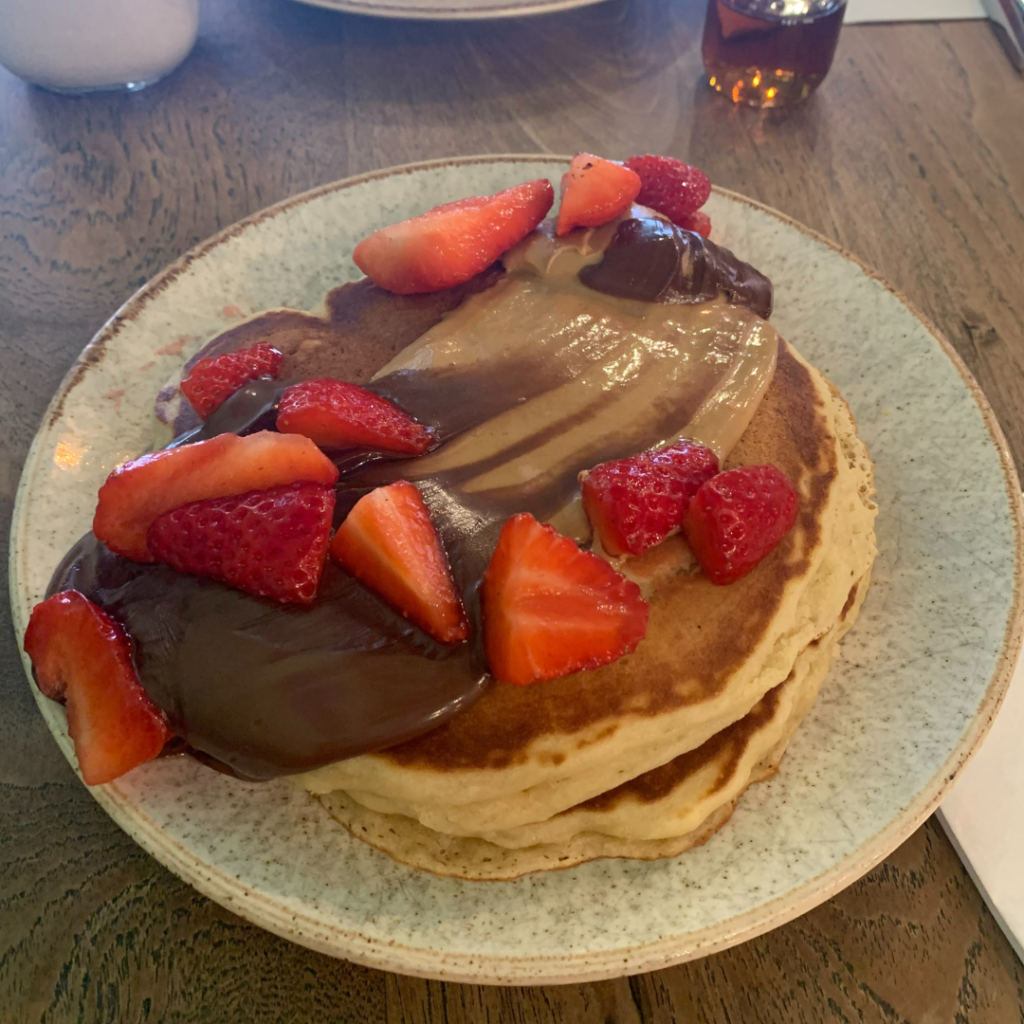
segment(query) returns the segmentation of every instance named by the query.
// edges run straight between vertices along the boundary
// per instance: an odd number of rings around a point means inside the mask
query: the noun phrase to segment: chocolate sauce
[[[629,220],[620,227],[604,261],[586,275],[588,286],[629,292],[625,300],[587,290],[574,275],[541,272],[527,260],[493,282],[488,292],[470,296],[397,356],[366,386],[394,401],[436,432],[437,446],[418,458],[398,458],[358,449],[329,453],[339,467],[337,520],[369,489],[402,478],[416,481],[439,531],[471,623],[471,641],[450,648],[438,644],[330,561],[315,602],[307,607],[282,605],[164,567],[135,563],[111,553],[90,534],[77,543],[53,576],[48,593],[74,587],[104,608],[128,630],[142,684],[178,734],[206,761],[253,780],[300,772],[419,736],[471,704],[492,684],[482,654],[478,586],[505,519],[524,510],[586,543],[589,528],[578,510],[578,473],[595,465],[664,442],[694,423],[729,445],[742,430],[774,370],[777,336],[762,319],[720,302],[696,306],[636,302],[637,295],[723,295],[766,308],[758,274],[719,248],[703,249],[659,221]],[[284,383],[258,379],[231,398],[200,427],[174,443],[271,427]],[[314,317],[280,310],[245,329],[274,338],[268,324],[294,333]],[[724,426],[723,403],[734,422]]]
[[[167,714],[171,728],[195,749],[244,778],[261,779],[303,771],[422,734],[475,700],[490,685],[478,647],[466,644],[445,648],[412,626],[374,594],[332,563],[327,563],[316,602],[310,607],[281,605],[247,595],[216,582],[180,574],[167,567],[135,563],[110,552],[90,533],[73,548],[55,575],[48,592],[75,588],[100,605],[124,626],[132,640],[136,665],[149,697]]]
[[[275,430],[277,407],[287,384],[266,378],[260,378],[250,382],[226,400],[208,418],[175,437],[168,447],[178,447],[184,444],[210,439],[226,432],[246,434],[266,429]]]
[[[579,279],[590,288],[615,296],[649,302],[666,301],[707,302],[721,295],[731,304],[745,306],[767,320],[772,311],[772,287],[769,279],[725,249],[696,233],[655,218],[629,218],[619,225],[600,262],[586,266],[579,271]]]

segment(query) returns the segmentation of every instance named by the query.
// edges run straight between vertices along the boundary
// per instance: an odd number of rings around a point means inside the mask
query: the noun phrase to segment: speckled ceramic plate
[[[344,12],[389,18],[427,20],[476,20],[527,16],[554,12],[597,3],[602,0],[298,0],[311,5]]]
[[[257,786],[229,779],[184,758],[153,762],[92,793],[112,817],[155,857],[209,896],[261,926],[324,952],[407,974],[499,983],[566,982],[650,970],[727,947],[794,918],[852,881],[890,851],[929,814],[991,724],[1020,646],[1020,491],[998,427],[967,371],[932,327],[869,271],[805,228],[738,196],[716,191],[709,203],[716,238],[774,278],[779,330],[838,384],[854,410],[877,466],[879,556],[861,617],[776,778],[747,792],[731,822],[704,846],[671,861],[605,860],[505,883],[446,880],[404,867],[352,838],[315,803],[285,781]],[[288,201],[223,232],[174,264],[130,300],[86,349],[55,397],[30,453],[19,491],[12,538],[12,597],[18,634],[63,552],[90,525],[97,488],[114,465],[162,440],[152,413],[153,396],[182,360],[233,320],[273,306],[314,307],[330,287],[358,276],[349,256],[355,243],[374,229],[464,195],[488,193],[533,177],[559,177],[565,162],[555,157],[485,157],[422,164],[349,179]],[[41,713],[73,764],[63,709],[39,697]]]

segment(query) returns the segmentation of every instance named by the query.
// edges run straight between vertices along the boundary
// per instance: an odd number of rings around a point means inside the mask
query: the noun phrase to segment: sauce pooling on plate
[[[586,544],[591,536],[579,503],[578,473],[683,435],[702,442],[724,458],[750,421],[774,373],[779,340],[774,328],[742,302],[770,310],[770,283],[721,248],[687,241],[682,233],[638,212],[621,222],[556,240],[539,230],[504,257],[506,271],[488,290],[470,296],[382,369],[369,386],[436,429],[441,446],[416,459],[392,459],[361,452],[339,453],[338,516],[373,487],[404,477],[419,485],[444,543],[472,625],[472,640],[453,648],[440,646],[332,562],[327,564],[316,601],[309,607],[285,606],[248,596],[225,585],[115,556],[89,535],[73,548],[55,574],[48,592],[76,588],[113,615],[131,635],[139,675],[151,699],[166,712],[172,728],[202,759],[244,777],[262,779],[304,771],[419,736],[469,705],[491,685],[482,654],[477,588],[504,520],[524,510]],[[224,405],[195,437],[266,425],[282,386],[257,381]],[[680,254],[671,275],[665,272],[666,230],[677,252],[706,252],[698,275]],[[635,297],[637,287],[615,286],[617,267],[633,267],[644,296],[657,286],[657,302]],[[281,314],[274,314],[279,329],[294,329]],[[605,250],[615,254],[601,273]]]

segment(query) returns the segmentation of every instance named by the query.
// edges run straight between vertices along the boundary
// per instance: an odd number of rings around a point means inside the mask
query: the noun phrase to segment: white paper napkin
[[[939,818],[965,865],[1020,958],[1024,961],[1024,657],[1018,661],[1007,697],[982,747],[961,774],[938,812]]]
[[[924,20],[933,21],[978,19],[987,17],[982,0],[849,0],[844,20],[845,25],[870,22],[891,22]]]

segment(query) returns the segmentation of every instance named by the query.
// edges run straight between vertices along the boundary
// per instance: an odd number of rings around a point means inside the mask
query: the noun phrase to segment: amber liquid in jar
[[[703,39],[703,58],[710,86],[737,102],[759,107],[774,107],[804,99],[823,80],[832,63],[846,5],[845,0],[709,0]]]

